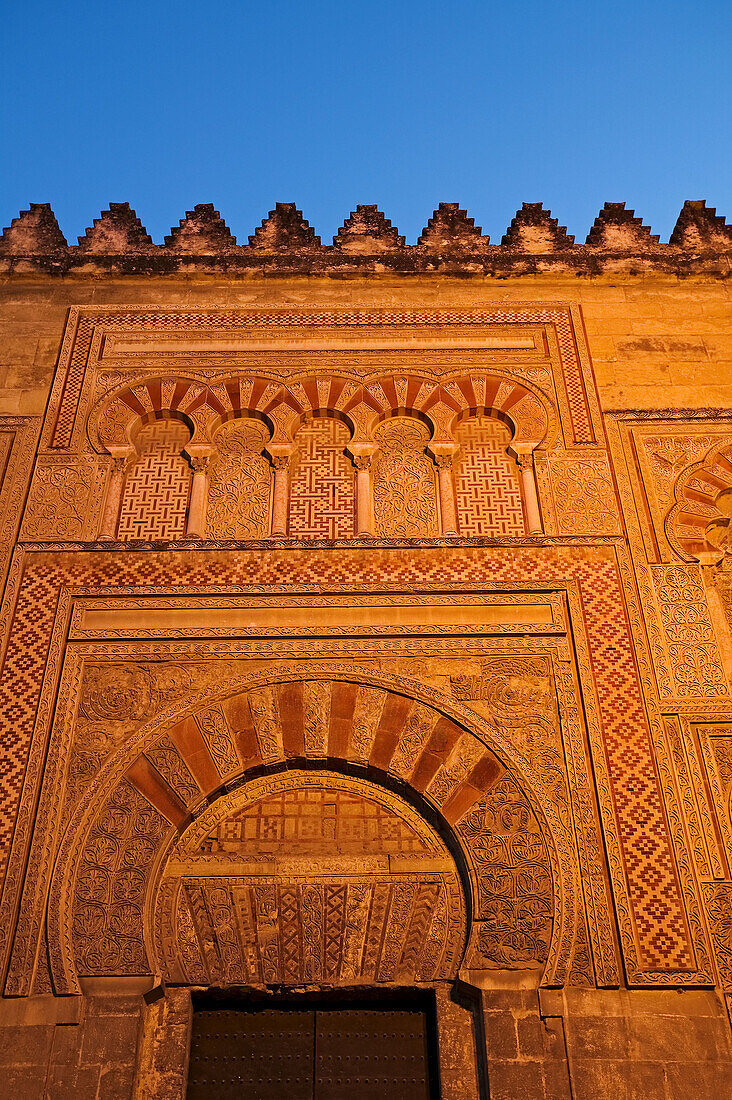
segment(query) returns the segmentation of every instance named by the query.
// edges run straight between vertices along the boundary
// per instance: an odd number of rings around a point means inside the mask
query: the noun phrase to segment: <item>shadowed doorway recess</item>
[[[394,999],[385,1001],[276,998],[265,1001],[214,1001],[205,997],[195,1003],[187,1100],[228,1100],[233,1097],[260,1100],[378,1100],[390,1095],[403,1100],[437,1100],[440,1094],[437,1078],[434,1013],[423,998]]]

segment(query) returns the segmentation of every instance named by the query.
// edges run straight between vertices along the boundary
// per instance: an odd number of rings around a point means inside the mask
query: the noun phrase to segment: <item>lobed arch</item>
[[[360,796],[385,800],[398,817],[408,805],[442,841],[456,868],[450,890],[442,883],[439,925],[452,927],[430,977],[505,968],[527,971],[548,983],[563,979],[571,952],[576,918],[574,885],[567,855],[569,841],[550,794],[524,757],[474,713],[440,693],[407,679],[363,674],[344,667],[287,669],[249,675],[175,705],[133,735],[104,765],[72,815],[57,857],[48,918],[49,954],[56,992],[77,993],[85,975],[165,973],[160,947],[165,928],[159,891],[165,892],[166,866],[175,845],[180,858],[190,829],[198,827],[214,805],[227,813],[270,791],[332,785],[335,774],[360,787]],[[246,885],[233,872],[227,889]],[[118,943],[135,946],[126,957]],[[121,899],[110,892],[129,889]]]
[[[724,555],[732,552],[732,543],[730,539],[730,522],[732,511],[732,444],[725,442],[711,448],[703,458],[682,470],[674,484],[674,503],[666,516],[665,531],[670,545],[683,560],[708,564],[721,560]]]
[[[460,422],[486,413],[508,425],[512,433],[507,452],[520,465],[521,502],[525,532],[539,534],[542,524],[532,455],[550,429],[550,410],[529,386],[499,374],[457,373],[443,381],[415,372],[400,375],[376,373],[361,379],[344,374],[300,374],[286,384],[272,374],[241,375],[229,372],[205,383],[192,373],[168,377],[139,377],[116,389],[94,408],[87,424],[92,447],[112,458],[98,537],[106,541],[117,537],[118,517],[126,499],[127,470],[135,457],[133,440],[141,425],[153,419],[180,418],[193,432],[185,450],[192,474],[185,538],[205,538],[208,465],[216,456],[216,433],[232,419],[256,418],[268,429],[263,452],[272,466],[268,529],[262,527],[261,514],[253,527],[246,516],[241,532],[256,530],[259,537],[287,537],[291,529],[292,470],[298,459],[297,433],[306,422],[325,416],[342,422],[350,437],[343,440],[343,450],[355,472],[330,469],[325,449],[310,462],[313,468],[306,491],[310,502],[301,507],[312,508],[317,486],[336,495],[327,507],[334,515],[324,532],[298,517],[293,533],[298,537],[429,537],[460,535],[453,461],[460,447],[454,435]],[[425,457],[436,469],[423,470],[419,484],[431,501],[433,479],[437,499],[411,511],[398,502],[411,496],[400,483],[388,486],[390,519],[385,528],[371,462],[379,453],[378,427],[393,417],[412,418],[426,426]],[[333,512],[344,493],[354,517],[343,526]],[[478,475],[486,478],[485,493],[499,492],[500,471],[482,472],[476,467]],[[515,517],[504,531],[510,536],[524,533]],[[167,472],[161,468],[157,476],[164,497]]]
[[[299,417],[328,409],[334,416],[345,417],[355,435],[362,426],[366,409],[371,413],[371,424],[389,415],[414,415],[425,418],[434,437],[447,433],[459,418],[484,413],[499,417],[512,427],[516,447],[533,449],[545,439],[554,415],[546,397],[535,386],[495,373],[460,372],[439,381],[429,376],[412,372],[399,376],[376,373],[363,379],[347,374],[300,374],[286,383],[274,374],[237,375],[229,374],[205,381],[191,373],[182,372],[174,376],[140,376],[118,387],[94,406],[87,421],[88,438],[94,450],[101,453],[126,444],[140,417],[186,416],[194,428],[194,444],[209,443],[213,433],[222,422],[244,414],[264,418],[273,430],[279,420],[296,424]]]
[[[505,372],[494,370],[489,372],[457,371],[448,374],[442,379],[440,399],[450,407],[456,408],[459,418],[484,414],[502,419],[511,429],[513,436],[512,444],[518,452],[526,453],[551,440],[556,433],[557,418],[554,404],[540,388],[526,379],[519,380]]]
[[[88,416],[87,433],[91,445],[97,453],[112,453],[128,444],[141,418],[145,416],[159,418],[175,415],[187,417],[194,429],[193,445],[210,445],[213,432],[226,420],[243,415],[263,419],[272,432],[275,425],[265,410],[276,405],[284,392],[281,380],[273,375],[260,374],[240,377],[225,376],[220,379],[204,381],[192,374],[181,372],[173,376],[142,376],[119,387],[95,405]]]

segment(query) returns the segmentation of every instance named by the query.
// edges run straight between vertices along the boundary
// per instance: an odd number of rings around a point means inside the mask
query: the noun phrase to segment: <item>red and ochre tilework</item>
[[[647,966],[654,969],[692,969],[694,964],[661,798],[630,636],[626,624],[617,571],[579,566],[576,575],[582,594],[593,672],[603,720],[606,751],[638,940]]]
[[[487,549],[321,550],[313,547],[293,550],[170,553],[76,554],[50,562],[47,555],[27,557],[0,685],[0,754],[4,778],[0,795],[0,850],[8,851],[61,586],[91,588],[107,594],[121,588],[158,586],[190,593],[191,589],[206,586],[218,594],[224,586],[250,585],[271,586],[296,585],[353,591],[372,586],[405,585],[417,590],[423,585],[445,584],[510,585],[520,588],[577,581],[580,589],[603,726],[606,755],[642,968],[655,970],[693,968],[693,958],[642,698],[624,611],[620,583],[613,559],[592,560],[541,550],[493,553]]]

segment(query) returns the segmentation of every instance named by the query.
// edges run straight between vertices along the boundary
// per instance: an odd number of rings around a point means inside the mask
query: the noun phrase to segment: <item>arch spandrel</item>
[[[569,964],[574,926],[574,885],[563,830],[551,800],[536,786],[529,800],[524,792],[533,786],[525,761],[472,711],[416,683],[312,667],[307,679],[290,671],[251,676],[197,700],[170,707],[158,720],[140,728],[106,763],[77,808],[60,850],[49,918],[49,948],[55,987],[68,993],[78,989],[75,937],[79,937],[80,874],[91,866],[107,880],[110,868],[88,856],[110,851],[105,828],[100,824],[122,788],[143,800],[149,819],[156,821],[162,838],[144,871],[147,880],[144,920],[138,919],[137,941],[147,941],[147,968],[151,968],[153,882],[162,868],[162,850],[228,792],[246,788],[264,770],[314,768],[343,771],[388,789],[436,823],[458,856],[471,922],[467,962],[471,972],[510,965],[552,978]],[[494,868],[476,849],[462,822],[473,822],[470,811],[484,813],[484,827],[497,794],[509,779],[515,792],[509,801],[522,806],[519,816],[543,849],[539,868],[516,859],[516,842],[490,827],[496,850],[509,848],[509,857]],[[493,939],[486,935],[493,911],[480,900],[489,896],[512,915]],[[485,884],[493,873],[509,885],[508,908]],[[136,909],[126,908],[127,937]],[[537,901],[536,882],[544,882],[544,900]],[[130,858],[123,852],[114,857],[126,868]],[[275,782],[274,772],[261,781]]]

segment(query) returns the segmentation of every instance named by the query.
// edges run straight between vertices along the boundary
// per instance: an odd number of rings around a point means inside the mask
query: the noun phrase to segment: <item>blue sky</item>
[[[356,203],[376,203],[412,242],[439,201],[459,201],[497,244],[521,201],[541,201],[582,241],[604,201],[625,201],[667,240],[684,198],[704,198],[732,222],[732,2],[541,0],[455,0],[443,4],[426,0],[318,0],[224,3],[58,0],[54,3],[6,0],[2,16],[2,66],[0,70],[0,226],[32,202],[50,201],[71,243],[110,201],[130,201],[156,242],[197,202],[214,202],[242,244],[276,201],[295,201],[327,243]]]

